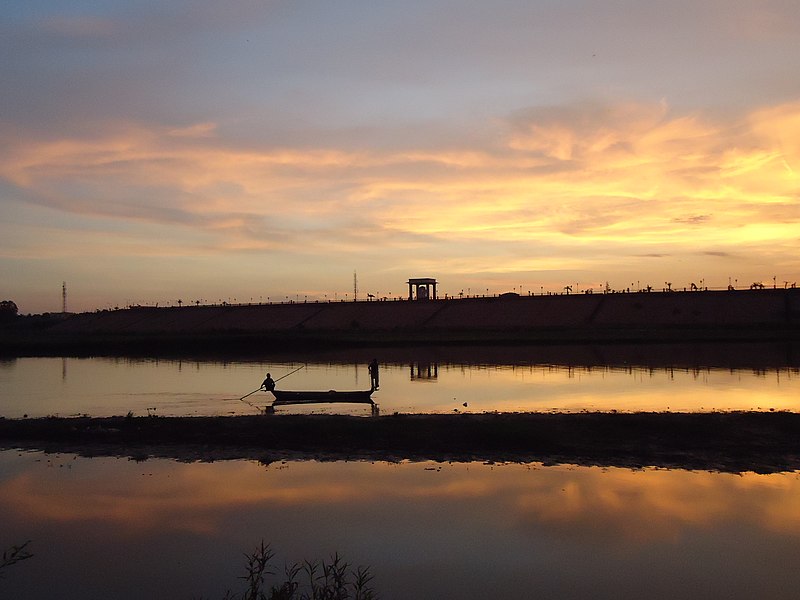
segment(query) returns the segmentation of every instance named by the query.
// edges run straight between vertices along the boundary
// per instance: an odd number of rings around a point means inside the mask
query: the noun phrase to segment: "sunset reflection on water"
[[[337,550],[354,564],[372,564],[376,587],[384,598],[520,597],[522,590],[546,590],[545,597],[642,597],[695,597],[704,589],[714,590],[715,597],[752,598],[754,581],[772,597],[794,597],[800,578],[796,563],[800,548],[800,480],[794,472],[767,475],[525,464],[342,462],[293,461],[264,464],[249,462],[182,463],[155,459],[137,462],[121,458],[78,458],[70,454],[0,452],[0,525],[6,545],[31,538],[35,558],[17,566],[2,587],[26,592],[18,598],[44,598],[56,572],[68,598],[107,597],[124,598],[165,597],[163,581],[182,596],[222,597],[226,589],[236,589],[243,567],[241,555],[264,538],[286,559],[324,558]]]
[[[372,395],[383,413],[413,413],[559,411],[629,411],[800,410],[800,369],[793,366],[738,368],[707,367],[575,366],[556,364],[463,364],[407,361],[381,364],[380,389]],[[220,415],[253,414],[272,402],[272,395],[261,391],[240,400],[258,387],[268,371],[277,379],[300,369],[278,383],[278,389],[342,390],[370,388],[366,361],[343,362],[249,361],[235,362],[105,358],[21,358],[0,363],[0,416],[10,417],[87,414],[91,416],[123,415],[130,411],[137,415]],[[278,412],[343,412],[369,416],[369,407],[317,405],[306,409],[281,407]]]

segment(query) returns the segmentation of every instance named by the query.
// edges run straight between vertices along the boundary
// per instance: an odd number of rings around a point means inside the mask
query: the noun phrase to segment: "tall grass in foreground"
[[[20,545],[14,545],[3,551],[2,558],[0,561],[0,578],[4,577],[4,569],[29,558],[33,557],[33,554],[29,552],[27,548],[30,543],[30,540]]]
[[[245,555],[246,561],[246,574],[241,577],[246,583],[246,590],[240,594],[227,593],[223,600],[377,600],[377,595],[369,585],[373,577],[368,567],[358,566],[354,571],[336,552],[328,561],[316,562],[304,561],[300,564],[285,565],[281,576],[274,570],[271,563],[275,555],[269,544],[265,545],[263,541],[254,551]],[[33,557],[28,548],[30,541],[12,546],[4,551],[0,560],[0,580],[4,577],[4,570],[20,562]],[[267,578],[276,579],[274,583],[267,583]]]
[[[369,585],[373,577],[368,567],[358,566],[354,571],[336,552],[328,561],[316,562],[305,561],[284,566],[282,576],[272,569],[271,562],[275,555],[270,545],[263,542],[252,552],[246,555],[246,574],[240,578],[245,580],[247,589],[240,595],[227,593],[224,600],[373,600],[378,597]],[[277,582],[269,585],[265,580],[273,575]]]

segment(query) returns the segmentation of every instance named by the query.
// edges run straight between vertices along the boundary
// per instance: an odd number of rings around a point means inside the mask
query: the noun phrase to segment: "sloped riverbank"
[[[233,352],[262,353],[306,348],[444,344],[545,344],[792,340],[800,339],[800,288],[726,291],[658,292],[482,297],[421,301],[302,302],[296,303],[165,307],[135,307],[78,314],[20,317],[0,328],[0,353],[11,355],[96,353],[153,355],[182,352]]]

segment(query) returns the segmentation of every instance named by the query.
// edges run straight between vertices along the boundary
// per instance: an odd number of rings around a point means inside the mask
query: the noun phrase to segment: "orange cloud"
[[[715,251],[704,259],[706,265],[726,262],[726,253],[747,252],[747,266],[754,272],[780,264],[782,279],[800,279],[800,265],[791,249],[796,245],[800,180],[800,102],[759,109],[739,118],[710,119],[701,114],[674,115],[663,101],[656,104],[591,105],[523,111],[495,129],[492,138],[459,147],[420,150],[411,148],[360,150],[332,147],[303,148],[236,145],[218,123],[204,122],[172,129],[124,123],[81,138],[41,139],[17,137],[1,153],[0,176],[22,191],[31,202],[91,219],[106,219],[131,224],[129,254],[141,252],[135,240],[164,236],[152,228],[173,227],[174,247],[167,243],[164,253],[208,255],[218,252],[284,251],[295,255],[404,254],[404,265],[458,274],[599,271],[599,280],[608,279],[622,261],[632,270],[653,271],[641,257]],[[35,252],[49,256],[46,242]],[[26,252],[9,248],[5,251],[17,256]],[[480,253],[467,251],[479,243]]]

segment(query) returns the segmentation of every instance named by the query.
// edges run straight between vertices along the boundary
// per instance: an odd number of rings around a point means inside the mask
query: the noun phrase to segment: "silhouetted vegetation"
[[[263,542],[251,552],[245,554],[246,564],[245,574],[241,578],[246,582],[246,589],[240,594],[226,593],[224,600],[374,600],[378,597],[370,585],[373,578],[369,567],[359,566],[354,569],[336,552],[328,561],[312,562],[306,560],[301,563],[286,564],[281,572],[276,570],[273,563],[275,554],[270,545]],[[0,580],[4,577],[5,569],[34,556],[28,549],[30,540],[22,544],[13,546],[3,551],[0,567]]]
[[[3,551],[2,558],[0,561],[0,579],[4,577],[4,570],[13,565],[33,557],[33,554],[28,551],[29,540],[20,545],[14,545]]]
[[[358,567],[354,570],[336,552],[329,561],[286,564],[280,574],[273,567],[274,552],[269,544],[265,545],[263,541],[253,552],[246,554],[246,574],[241,577],[246,583],[246,590],[240,595],[227,593],[224,600],[371,600],[378,597],[369,585],[373,578],[368,567]]]
[[[14,319],[18,314],[18,308],[15,302],[8,300],[0,301],[0,320],[4,321]]]

